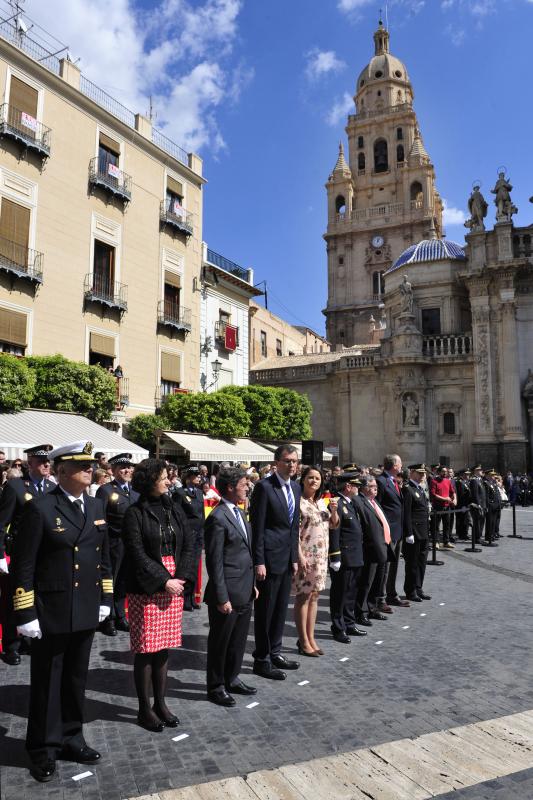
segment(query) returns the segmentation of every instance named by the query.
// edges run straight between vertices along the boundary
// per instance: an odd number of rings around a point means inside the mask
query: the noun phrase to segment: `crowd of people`
[[[236,705],[235,695],[253,696],[258,690],[240,679],[241,667],[253,612],[253,675],[280,682],[301,664],[283,654],[283,635],[291,594],[299,655],[317,659],[326,653],[314,637],[319,597],[329,582],[330,629],[333,640],[346,645],[397,611],[431,599],[423,587],[432,526],[441,548],[452,549],[457,538],[497,547],[501,509],[507,501],[517,502],[520,477],[499,475],[478,465],[456,471],[441,465],[412,464],[404,468],[400,455],[390,454],[376,467],[349,464],[324,471],[318,466],[300,464],[296,448],[287,444],[277,448],[272,463],[258,470],[249,464],[188,465],[180,469],[167,461],[151,458],[134,465],[129,452],[107,458],[85,441],[57,447],[37,445],[0,471],[11,473],[2,484],[0,500],[0,586],[3,662],[17,667],[25,653],[31,653],[31,688],[26,743],[34,779],[45,782],[53,778],[57,758],[96,765],[101,755],[86,744],[82,728],[85,687],[95,630],[110,637],[129,632],[139,725],[155,734],[180,723],[165,701],[169,650],[181,646],[184,611],[194,611],[206,604],[208,621],[206,685],[208,701],[228,708]],[[402,556],[405,564],[403,586],[399,585],[398,569]],[[208,579],[202,599],[203,552]]]

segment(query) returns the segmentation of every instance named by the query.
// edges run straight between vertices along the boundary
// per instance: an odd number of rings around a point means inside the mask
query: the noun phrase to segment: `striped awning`
[[[269,463],[272,459],[272,451],[260,444],[248,438],[226,439],[213,438],[208,435],[162,430],[159,437],[159,452],[160,456],[176,454],[191,462],[218,462],[223,461],[234,462],[260,462]]]

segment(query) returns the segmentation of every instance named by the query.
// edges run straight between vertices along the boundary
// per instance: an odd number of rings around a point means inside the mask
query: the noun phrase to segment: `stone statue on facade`
[[[500,170],[498,179],[495,186],[491,191],[495,196],[495,204],[497,208],[496,218],[497,222],[510,222],[513,214],[517,213],[518,209],[512,202],[510,194],[513,188],[509,181],[507,180],[503,171]]]
[[[488,204],[485,199],[480,190],[480,186],[476,184],[473,188],[473,190],[468,201],[468,207],[470,214],[470,219],[465,221],[464,226],[473,232],[485,230],[484,219],[486,217],[488,209]]]
[[[416,427],[419,423],[419,406],[415,396],[415,395],[408,393],[404,395],[402,402],[403,416],[403,423],[405,427]]]
[[[399,289],[401,294],[402,304],[401,313],[404,314],[413,315],[414,299],[412,287],[407,275],[403,275],[403,281],[400,285]]]

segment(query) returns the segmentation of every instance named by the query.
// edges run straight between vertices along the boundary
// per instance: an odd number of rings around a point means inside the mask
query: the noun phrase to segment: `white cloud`
[[[444,225],[461,225],[465,223],[466,218],[465,214],[463,210],[452,206],[449,206],[447,201],[443,197],[443,221]]]
[[[338,7],[340,11],[347,12],[351,12],[364,6],[369,4],[372,0],[338,0]]]
[[[466,32],[464,28],[459,28],[455,26],[450,24],[445,29],[445,33],[448,37],[454,46],[458,47],[462,45],[466,37]]]
[[[315,80],[329,73],[337,73],[343,70],[346,66],[345,62],[338,58],[334,51],[322,51],[315,48],[306,54],[307,59],[306,74],[310,80]]]
[[[26,10],[28,15],[46,30],[53,24],[53,34],[67,43],[74,58],[80,58],[79,65],[84,75],[133,111],[146,113],[152,95],[156,114],[156,125],[179,144],[188,149],[211,147],[216,151],[225,147],[223,136],[217,126],[216,111],[224,101],[236,103],[242,91],[253,78],[253,71],[243,63],[231,66],[228,62],[238,35],[238,16],[244,0],[161,0],[148,12],[135,6],[132,0],[52,0],[42,3],[38,0],[28,0]]]
[[[354,102],[352,96],[347,92],[345,92],[342,97],[335,101],[334,105],[326,115],[326,121],[331,127],[338,125],[349,113],[354,111]]]

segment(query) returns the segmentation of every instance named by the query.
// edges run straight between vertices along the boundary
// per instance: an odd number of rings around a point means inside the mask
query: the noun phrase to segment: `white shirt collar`
[[[291,486],[291,482],[290,478],[287,480],[283,479],[277,471],[276,475],[281,487],[285,487],[288,491],[289,490]]]
[[[78,500],[81,500],[82,506],[82,508],[84,508],[85,500],[85,494],[83,491],[79,498],[77,498],[74,496],[70,494],[61,486],[60,487],[61,490],[71,503],[72,503]]]

